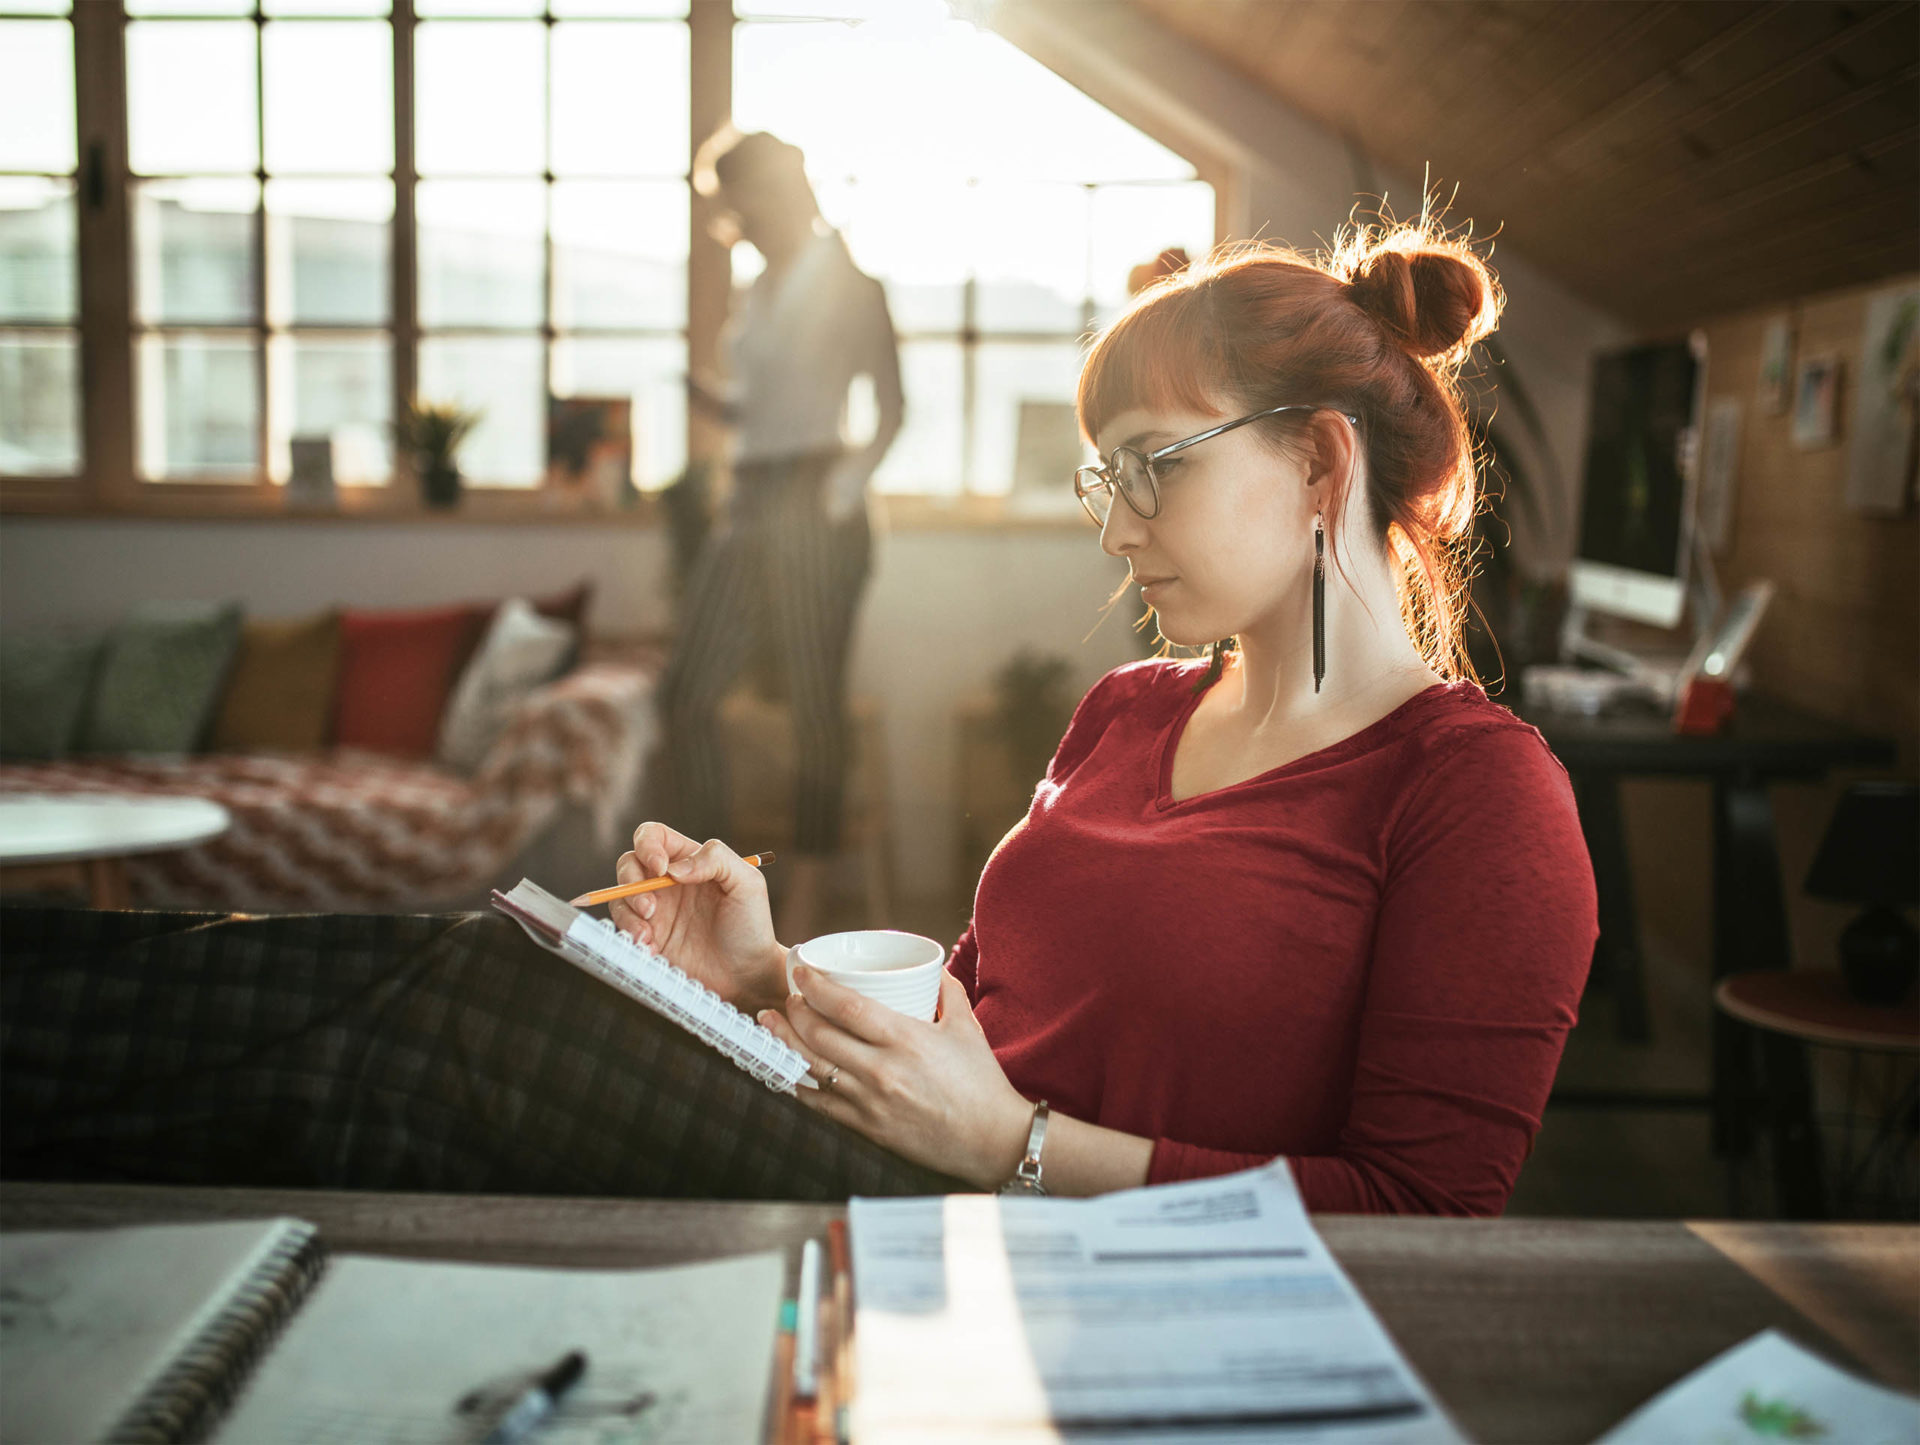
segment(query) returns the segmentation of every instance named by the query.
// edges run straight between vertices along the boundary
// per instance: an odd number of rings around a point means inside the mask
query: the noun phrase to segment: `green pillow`
[[[197,748],[208,728],[239,639],[242,609],[236,604],[148,604],[135,609],[108,633],[81,739],[82,752],[189,754]]]
[[[0,638],[0,757],[13,760],[50,760],[65,757],[75,745],[101,645],[100,637],[64,637],[56,635],[26,635]]]

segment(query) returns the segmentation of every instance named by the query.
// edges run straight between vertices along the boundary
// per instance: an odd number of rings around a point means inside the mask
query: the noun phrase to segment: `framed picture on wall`
[[[1757,390],[1758,409],[1764,414],[1779,415],[1787,412],[1792,390],[1792,357],[1794,340],[1793,327],[1789,317],[1779,316],[1766,323],[1762,338]]]
[[[1829,354],[1804,358],[1797,369],[1791,427],[1792,441],[1802,450],[1831,445],[1836,439],[1837,396],[1839,385],[1840,362],[1837,356]]]

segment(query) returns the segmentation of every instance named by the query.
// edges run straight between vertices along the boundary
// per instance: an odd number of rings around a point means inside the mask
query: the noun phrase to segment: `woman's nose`
[[[1123,498],[1116,496],[1100,533],[1100,543],[1103,551],[1109,555],[1119,557],[1143,545],[1147,534],[1147,523]]]

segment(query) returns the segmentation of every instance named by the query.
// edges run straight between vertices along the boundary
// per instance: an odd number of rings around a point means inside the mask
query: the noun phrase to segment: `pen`
[[[820,1283],[821,1253],[817,1241],[810,1238],[803,1243],[797,1301],[798,1308],[793,1363],[794,1392],[797,1398],[810,1399],[816,1397],[818,1386]]]
[[[678,885],[680,881],[666,874],[650,878],[586,893],[569,900],[572,907],[585,907],[652,892]],[[750,866],[764,868],[775,861],[775,854],[769,849],[746,857],[742,861]]]
[[[480,1445],[514,1445],[523,1440],[553,1412],[561,1395],[575,1383],[585,1371],[587,1359],[583,1352],[576,1350],[568,1353],[521,1395],[482,1441]]]

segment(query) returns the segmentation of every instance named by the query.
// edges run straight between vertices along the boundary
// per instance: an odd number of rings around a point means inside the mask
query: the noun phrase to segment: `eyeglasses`
[[[1081,466],[1074,474],[1074,492],[1096,525],[1104,527],[1111,513],[1115,492],[1122,496],[1135,513],[1144,519],[1154,518],[1160,510],[1160,491],[1153,464],[1164,458],[1246,424],[1286,412],[1332,409],[1320,405],[1290,404],[1267,409],[1228,422],[1148,453],[1126,446],[1115,448],[1104,465]],[[1358,415],[1337,411],[1357,428],[1359,424]]]

